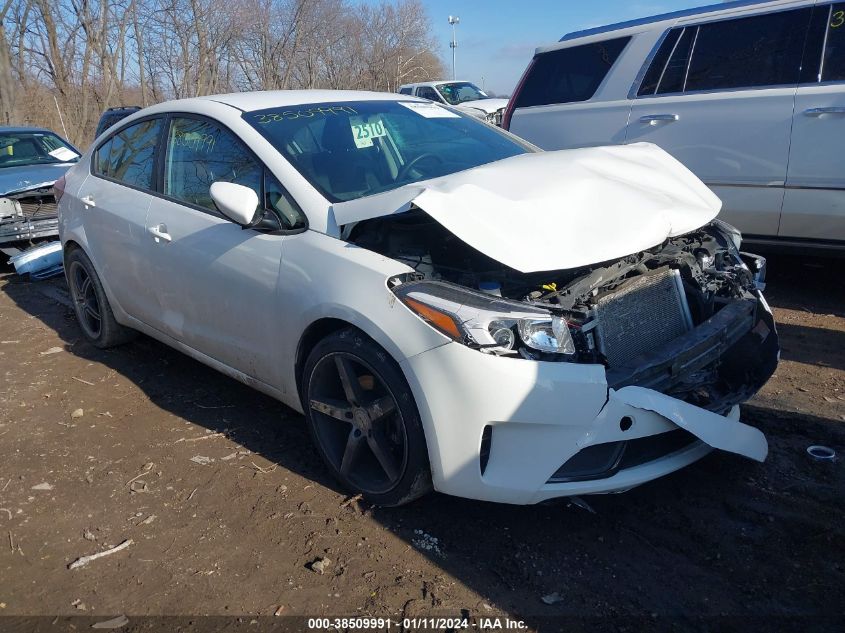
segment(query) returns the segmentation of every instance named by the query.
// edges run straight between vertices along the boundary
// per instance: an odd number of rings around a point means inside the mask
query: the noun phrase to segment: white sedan
[[[662,150],[650,144],[544,152],[497,128],[445,106],[402,95],[359,92],[297,91],[229,94],[169,102],[139,111],[104,133],[56,186],[66,273],[82,333],[96,347],[113,346],[141,331],[303,412],[318,451],[340,483],[379,505],[402,504],[430,490],[491,501],[525,504],[562,496],[623,491],[683,467],[717,448],[762,461],[768,450],[763,433],[739,421],[739,403],[753,395],[775,370],[779,347],[771,313],[759,289],[763,260],[738,253],[739,234],[715,218],[721,203],[696,177]]]

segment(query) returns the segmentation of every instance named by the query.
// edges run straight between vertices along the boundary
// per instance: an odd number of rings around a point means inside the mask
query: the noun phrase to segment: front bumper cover
[[[438,491],[465,497],[524,505],[555,497],[623,491],[686,466],[716,448],[763,461],[769,448],[762,432],[739,421],[739,401],[746,399],[770,376],[776,363],[777,339],[769,311],[760,311],[752,321],[744,308],[733,315],[744,324],[745,335],[733,336],[734,319],[727,319],[720,334],[708,327],[688,338],[688,350],[673,342],[684,363],[699,367],[711,358],[707,341],[718,348],[726,360],[739,353],[747,358],[750,349],[760,358],[753,388],[712,403],[709,410],[639,384],[608,385],[608,375],[602,365],[527,361],[484,354],[452,342],[402,361],[402,365],[415,397],[426,432],[434,486]],[[563,482],[555,478],[562,465],[584,449],[604,444],[624,443],[680,430],[691,435],[690,441],[672,451],[626,468],[613,469],[598,476]],[[771,324],[768,335],[759,340],[759,322]],[[679,367],[669,361],[667,375],[674,378]]]

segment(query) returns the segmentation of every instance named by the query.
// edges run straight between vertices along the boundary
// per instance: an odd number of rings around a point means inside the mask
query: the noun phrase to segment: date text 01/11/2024
[[[326,630],[330,629],[353,630],[388,631],[394,628],[410,631],[429,630],[433,631],[452,630],[525,630],[527,626],[524,621],[508,618],[491,617],[471,618],[425,617],[406,618],[399,620],[394,620],[390,618],[366,617],[352,617],[350,618],[309,618],[307,622],[307,630]]]

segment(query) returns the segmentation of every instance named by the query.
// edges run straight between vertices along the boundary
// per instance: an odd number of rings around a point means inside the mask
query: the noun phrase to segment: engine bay
[[[511,310],[544,310],[566,325],[570,347],[552,354],[529,343],[525,333],[510,321],[490,323],[490,342],[470,334],[463,342],[483,352],[543,361],[562,361],[604,364],[612,387],[633,384],[660,386],[661,391],[682,394],[685,400],[715,400],[718,393],[756,390],[774,369],[777,344],[776,336],[769,337],[765,353],[753,349],[774,330],[773,321],[760,316],[758,281],[765,259],[739,254],[735,229],[717,220],[693,232],[670,238],[658,246],[612,261],[575,269],[528,273],[509,268],[466,244],[421,210],[363,221],[348,230],[347,241],[402,262],[415,270],[390,283],[409,287],[435,284],[455,296],[455,306],[469,297]],[[715,329],[708,354],[701,354],[682,371],[671,369],[690,351],[685,348],[703,336],[707,328]],[[732,359],[727,343],[742,350],[743,358]],[[756,337],[745,337],[756,326],[760,328]],[[730,386],[725,387],[724,376],[731,374]],[[643,367],[654,370],[646,376]]]

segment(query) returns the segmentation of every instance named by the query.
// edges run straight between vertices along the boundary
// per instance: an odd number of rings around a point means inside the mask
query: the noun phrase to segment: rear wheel
[[[430,472],[423,429],[411,392],[397,364],[383,349],[357,330],[347,329],[329,336],[314,347],[303,368],[302,399],[311,435],[320,454],[335,477],[348,489],[379,505],[391,506],[406,503],[431,490]]]
[[[65,263],[68,285],[79,325],[86,339],[96,347],[107,348],[126,342],[135,336],[136,332],[117,323],[115,319],[102,285],[88,256],[80,248],[76,248],[67,255]]]

